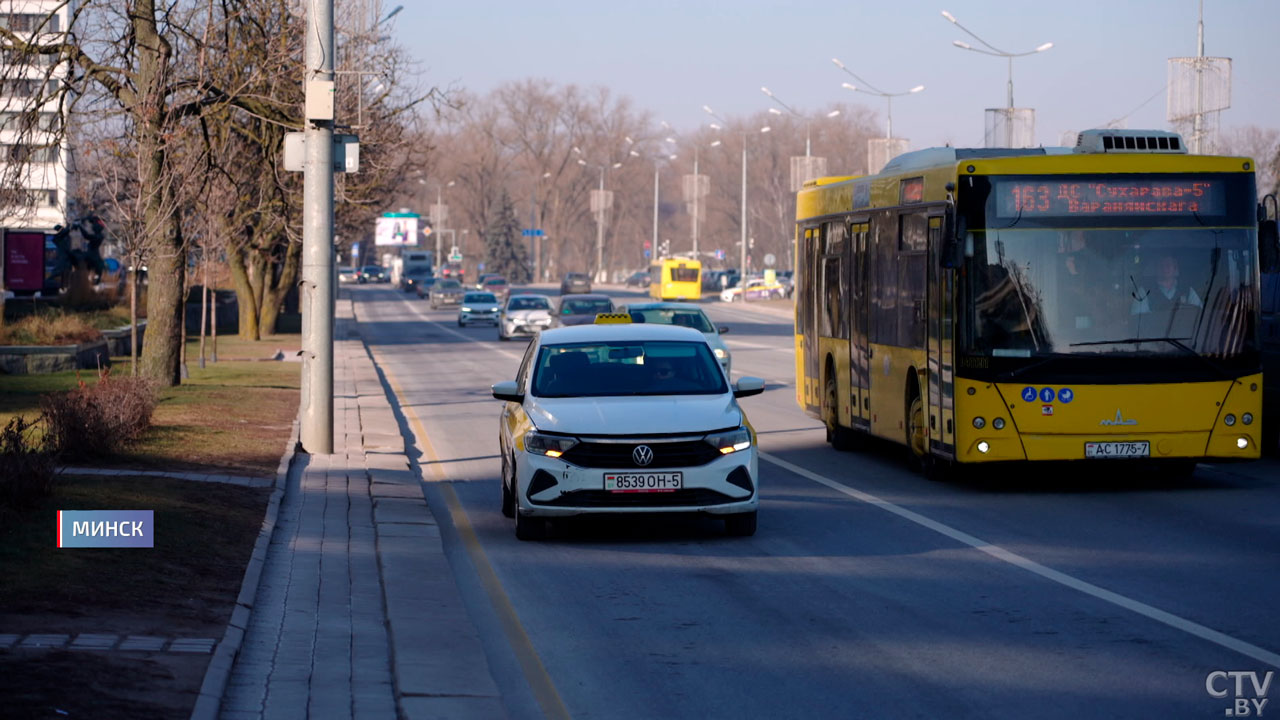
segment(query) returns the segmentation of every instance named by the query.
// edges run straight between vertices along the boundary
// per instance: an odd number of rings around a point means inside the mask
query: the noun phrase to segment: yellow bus
[[[679,258],[663,258],[650,266],[650,296],[657,300],[699,300],[701,296],[701,264],[699,260]]]
[[[947,471],[958,465],[1008,461],[1154,459],[1188,473],[1197,460],[1242,460],[1260,457],[1262,380],[1258,341],[1259,270],[1276,264],[1275,222],[1260,220],[1252,159],[1187,155],[1180,136],[1163,131],[1095,130],[1082,132],[1077,147],[1020,149],[934,148],[900,155],[875,176],[821,178],[807,183],[797,196],[795,337],[798,404],[826,424],[828,441],[844,450],[870,435],[904,444],[925,471]]]

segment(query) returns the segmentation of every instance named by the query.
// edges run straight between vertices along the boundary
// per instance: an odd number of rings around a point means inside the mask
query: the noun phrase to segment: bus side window
[[[897,260],[899,298],[897,307],[898,317],[898,345],[906,347],[920,347],[924,344],[926,325],[925,299],[927,294],[927,217],[922,213],[901,214],[899,221],[898,255]]]

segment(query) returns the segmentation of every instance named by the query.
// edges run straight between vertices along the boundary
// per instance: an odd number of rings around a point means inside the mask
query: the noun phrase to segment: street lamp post
[[[1007,99],[1006,146],[1013,147],[1013,134],[1012,125],[1014,105],[1012,70],[1012,58],[1031,55],[1046,51],[1054,46],[1053,42],[1046,42],[1031,50],[1017,53],[1005,51],[993,46],[959,23],[955,17],[947,11],[943,10],[941,14],[946,19],[987,48],[986,50],[974,47],[963,41],[953,41],[953,45],[959,48],[991,56],[1006,58],[1008,63]]]
[[[803,120],[806,126],[806,150],[805,157],[811,157],[811,121],[809,117],[799,113],[782,101],[767,87],[760,87],[763,93],[794,117]],[[834,110],[827,113],[825,117],[834,118],[840,114],[840,110]],[[780,115],[785,114],[776,108],[769,108],[770,114]]]
[[[748,134],[744,128],[742,135],[741,184],[740,246],[740,267],[741,277],[745,278],[747,270],[746,266],[747,244],[747,138]],[[728,123],[714,112],[708,105],[704,105],[703,110],[720,123],[710,126],[716,130],[727,129]],[[770,127],[766,126],[760,129],[761,133],[769,132]]]
[[[660,170],[662,159],[673,161],[679,158],[677,154],[661,151],[652,157],[654,164],[653,224],[650,252],[656,254],[658,243],[659,214],[660,200]],[[638,158],[643,155],[635,150],[630,150],[628,155]]]
[[[585,167],[598,167],[600,172],[599,181],[597,209],[596,275],[597,282],[603,282],[604,269],[603,264],[603,232],[604,216],[606,207],[604,186],[605,172],[607,168],[611,167],[615,169],[622,166],[622,162],[615,162],[611,164],[602,164],[596,165],[588,162],[581,157],[583,153],[579,147],[574,146],[573,151],[580,156],[576,163]]]
[[[886,138],[893,139],[892,127],[892,98],[921,92],[925,89],[925,85],[919,85],[903,92],[891,93],[880,90],[868,82],[862,79],[851,71],[838,58],[832,58],[832,62],[839,68],[859,82],[859,87],[846,82],[841,86],[850,90],[886,98],[887,108],[886,116],[887,120],[886,131]]]

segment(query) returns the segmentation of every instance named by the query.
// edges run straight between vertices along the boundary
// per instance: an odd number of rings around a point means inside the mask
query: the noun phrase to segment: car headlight
[[[724,359],[728,357],[727,351],[721,348],[713,348],[713,352],[716,358],[720,359]]]
[[[461,309],[462,312],[472,312],[472,308],[465,306],[464,305]]]
[[[751,432],[746,427],[740,427],[734,430],[705,436],[704,440],[718,449],[721,453],[726,455],[731,453],[748,449],[752,446],[753,440]]]
[[[576,438],[548,435],[529,430],[523,437],[524,449],[529,452],[555,458],[559,457],[579,442]]]

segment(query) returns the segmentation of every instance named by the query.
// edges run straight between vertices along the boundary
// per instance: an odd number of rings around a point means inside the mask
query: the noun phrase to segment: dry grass
[[[76,388],[67,392],[44,395],[41,401],[42,415],[46,425],[45,445],[68,458],[94,458],[118,452],[138,439],[149,427],[156,397],[153,385],[143,378],[113,376],[108,368],[99,372],[97,382],[92,385],[81,380]]]
[[[102,337],[100,330],[92,325],[81,315],[58,312],[48,312],[23,318],[0,327],[0,345],[68,345],[97,340]]]

